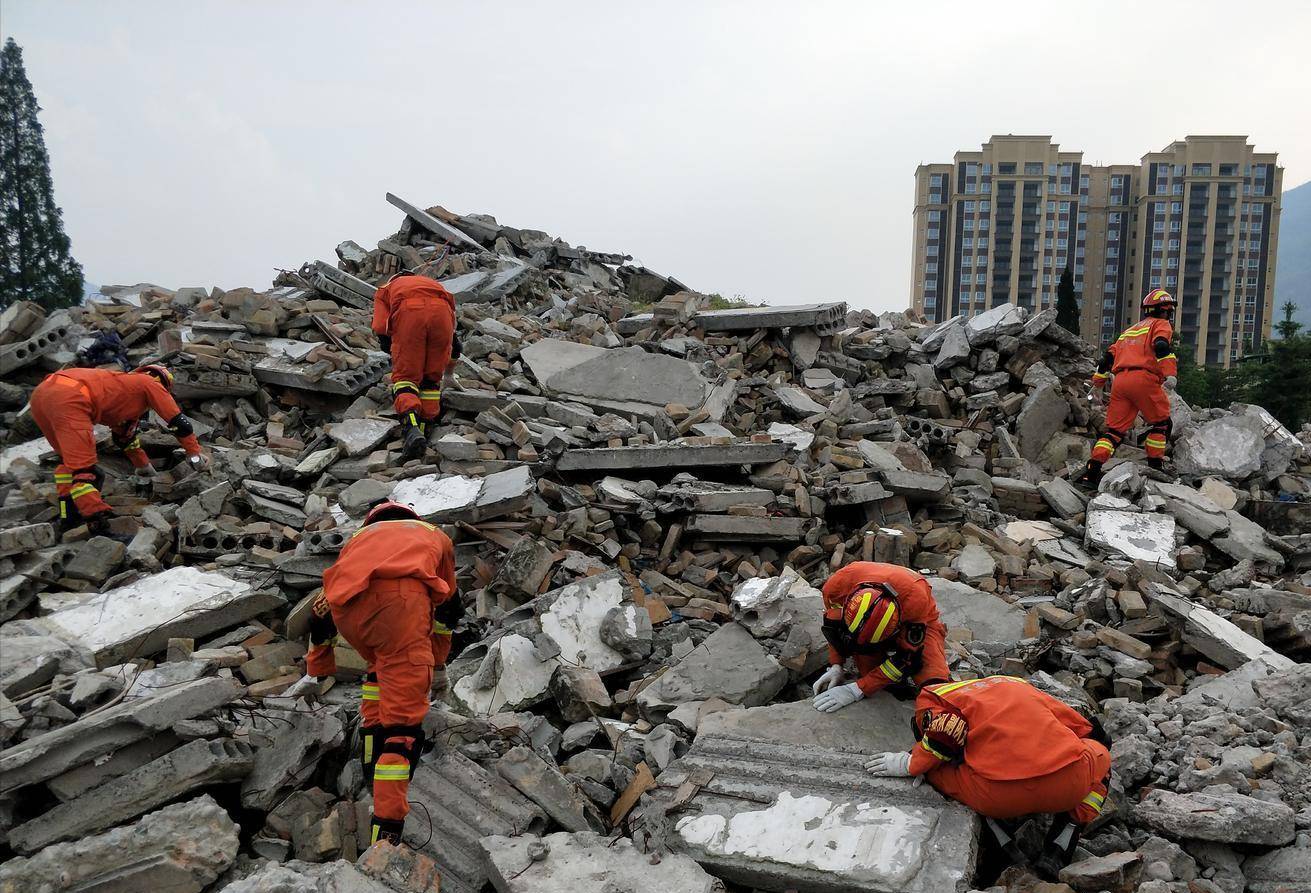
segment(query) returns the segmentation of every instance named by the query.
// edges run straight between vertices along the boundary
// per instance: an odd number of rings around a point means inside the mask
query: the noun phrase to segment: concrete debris
[[[642,893],[652,889],[676,893],[716,893],[723,890],[723,885],[686,856],[668,856],[655,861],[637,850],[629,840],[622,838],[612,843],[594,833],[584,832],[570,834],[561,832],[541,838],[531,835],[510,838],[497,836],[483,838],[481,845],[492,870],[491,882],[499,893],[579,893],[604,876],[606,890],[612,893]]]
[[[1172,395],[1176,438],[1162,470],[1147,469],[1132,431],[1094,494],[1074,483],[1103,419],[1085,398],[1096,350],[1055,324],[1055,313],[1005,304],[929,326],[910,313],[855,310],[840,302],[780,307],[727,306],[621,254],[578,247],[546,233],[391,197],[397,231],[339,243],[334,258],[305,263],[262,290],[108,286],[81,306],[52,313],[19,301],[0,314],[0,836],[17,856],[0,868],[0,888],[403,893],[432,890],[593,888],[599,857],[612,889],[907,890],[1272,890],[1304,881],[1311,804],[1305,734],[1311,730],[1311,427],[1290,432],[1257,405],[1194,410]],[[910,747],[910,702],[880,694],[828,715],[811,706],[810,684],[828,662],[820,588],[831,573],[858,559],[910,566],[927,576],[945,627],[952,676],[1017,675],[1101,721],[1113,738],[1112,807],[1086,832],[1059,885],[1011,868],[973,815],[930,789],[863,773],[861,755]],[[311,703],[284,694],[303,675],[308,616],[325,572],[373,504],[388,497],[409,505],[452,537],[463,618],[426,722],[435,746],[417,765],[403,847],[368,847],[369,796],[357,752],[362,657],[339,643],[336,674]],[[104,495],[117,514],[105,536],[58,525],[53,452],[23,406],[48,370],[75,363],[97,334],[118,335],[130,365],[164,361],[212,463],[198,474],[178,461],[171,436],[148,425],[141,439],[159,473],[144,483],[97,428]],[[373,290],[402,268],[439,279],[454,296],[463,352],[442,381],[442,408],[416,458],[403,464],[386,354],[370,328]],[[208,789],[234,812],[224,825],[196,801],[148,811]],[[1021,847],[1037,847],[1045,828],[1031,821],[1016,832]]]

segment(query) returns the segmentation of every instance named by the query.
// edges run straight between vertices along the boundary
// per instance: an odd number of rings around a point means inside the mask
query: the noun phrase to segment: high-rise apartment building
[[[1070,269],[1081,308],[1081,332],[1089,341],[1107,343],[1138,316],[1141,296],[1160,286],[1175,294],[1181,306],[1175,321],[1181,343],[1191,348],[1199,362],[1227,364],[1269,335],[1273,316],[1274,269],[1282,175],[1275,153],[1256,153],[1244,137],[1191,136],[1130,165],[1089,166],[1078,151],[1064,151],[1047,136],[995,136],[978,151],[958,151],[952,164],[923,164],[917,169],[911,305],[932,321],[973,314],[1008,301],[1039,310],[1054,306],[1061,272]]]

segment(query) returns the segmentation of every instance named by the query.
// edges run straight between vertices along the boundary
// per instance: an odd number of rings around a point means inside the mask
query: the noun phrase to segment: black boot
[[[1084,473],[1074,482],[1093,490],[1097,490],[1103,477],[1103,463],[1090,459],[1087,464]]]
[[[1163,471],[1163,457],[1150,457],[1146,460],[1149,468],[1159,471]]]
[[[1060,870],[1069,864],[1080,838],[1081,827],[1070,819],[1068,815],[1055,816],[1047,834],[1042,851],[1034,863],[1033,867],[1040,877],[1053,882],[1057,880]]]
[[[404,820],[382,819],[373,814],[371,818],[370,845],[382,841],[386,841],[394,845],[399,845],[402,839],[404,827]]]
[[[411,412],[405,414],[402,418],[402,425],[404,432],[404,437],[401,458],[403,463],[423,457],[427,445],[421,424],[418,420],[416,413]]]

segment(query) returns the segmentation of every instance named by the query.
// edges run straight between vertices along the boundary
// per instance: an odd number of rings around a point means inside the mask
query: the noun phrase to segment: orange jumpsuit
[[[986,817],[1004,819],[1035,813],[1071,812],[1075,822],[1086,825],[1100,814],[1108,788],[1110,756],[1106,747],[1089,737],[1094,726],[1074,709],[1016,677],[994,676],[985,678],[925,686],[917,697],[915,708],[919,728],[927,729],[926,715],[952,714],[963,720],[965,729],[959,757],[953,758],[942,752],[947,749],[928,732],[912,750],[909,772],[924,776],[942,794],[960,802]]]
[[[1140,414],[1151,425],[1144,447],[1149,458],[1160,459],[1165,455],[1170,429],[1170,403],[1162,384],[1166,377],[1177,376],[1177,359],[1171,347],[1173,331],[1170,321],[1163,318],[1148,317],[1124,331],[1108,349],[1092,379],[1093,387],[1104,387],[1108,370],[1114,374],[1106,417],[1106,431],[1095,443],[1091,453],[1092,462],[1104,463],[1110,459]]]
[[[822,589],[826,617],[841,618],[845,597],[864,582],[881,582],[889,584],[898,594],[900,628],[897,635],[880,651],[855,655],[855,663],[860,676],[857,683],[866,698],[892,684],[902,682],[909,668],[913,682],[919,684],[950,679],[945,653],[946,627],[941,621],[929,583],[922,575],[901,566],[874,562],[855,562],[842,568],[829,577]],[[845,657],[830,646],[829,664],[840,665]]]
[[[440,411],[442,378],[451,359],[455,322],[455,304],[453,296],[437,281],[423,276],[404,273],[377,289],[374,297],[373,332],[389,339],[392,364],[392,389],[395,411],[412,425],[436,420]]]
[[[151,462],[141,446],[137,428],[148,410],[152,410],[163,420],[189,456],[200,455],[201,449],[192,427],[167,389],[153,375],[86,368],[70,368],[47,376],[33,391],[30,401],[32,417],[61,460],[54,474],[63,520],[73,519],[70,506],[87,521],[111,511],[99,492],[100,474],[96,468],[97,458],[93,426],[102,423],[110,428],[115,441],[135,468],[148,468]]]
[[[365,772],[372,782],[375,817],[402,822],[408,813],[407,792],[423,741],[422,723],[428,709],[434,666],[444,667],[451,645],[451,630],[434,618],[434,610],[457,595],[453,543],[437,526],[416,520],[389,520],[367,524],[347,542],[334,565],[324,573],[322,600],[330,612],[331,627],[321,639],[312,629],[306,672],[313,676],[331,675],[337,670],[332,647],[338,630],[368,664],[361,705]]]

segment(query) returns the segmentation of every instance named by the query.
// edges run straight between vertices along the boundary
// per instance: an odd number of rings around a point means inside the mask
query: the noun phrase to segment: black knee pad
[[[424,731],[422,725],[409,725],[407,726],[386,726],[379,729],[381,744],[380,754],[390,753],[402,755],[408,761],[410,776],[412,778],[420,757],[425,749]],[[408,738],[410,743],[405,743]]]

